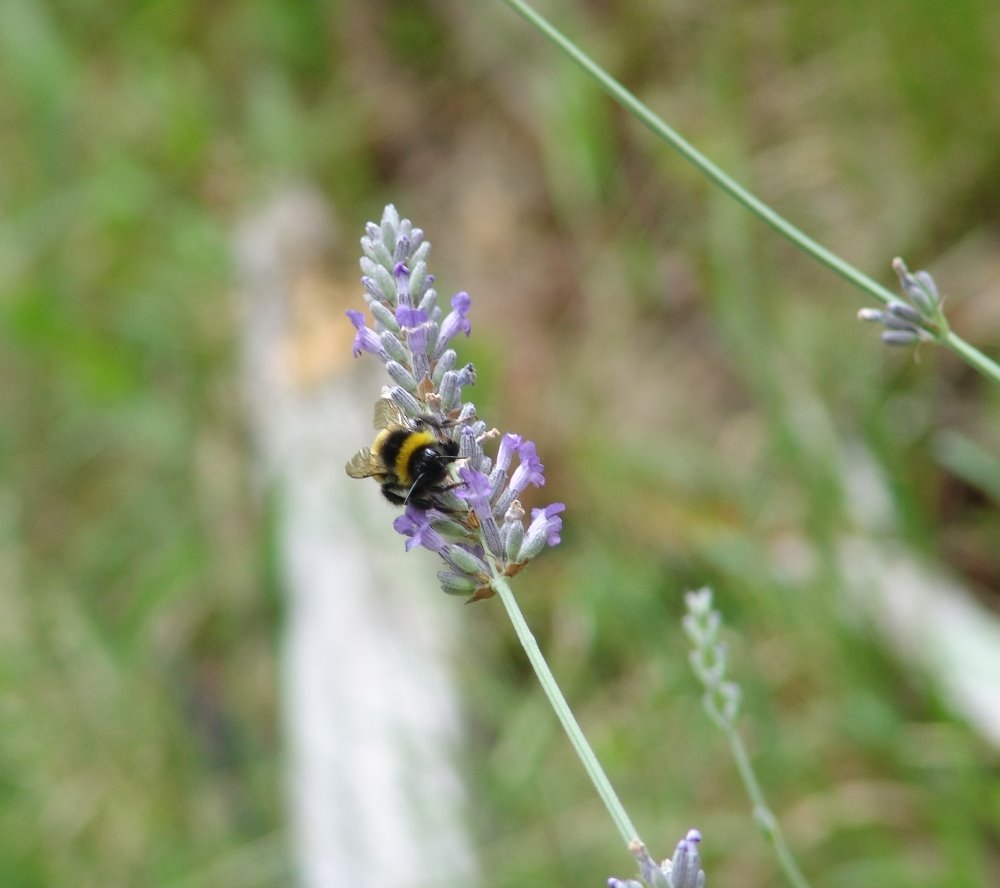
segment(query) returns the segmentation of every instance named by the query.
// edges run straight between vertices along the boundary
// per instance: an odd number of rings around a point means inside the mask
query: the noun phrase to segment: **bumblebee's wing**
[[[374,410],[374,428],[379,431],[384,429],[405,428],[406,424],[402,413],[399,407],[391,400],[387,398],[382,398],[376,402]]]
[[[345,467],[347,475],[353,478],[363,478],[372,477],[380,474],[378,463],[374,458],[369,448],[365,447],[358,451],[346,465]]]

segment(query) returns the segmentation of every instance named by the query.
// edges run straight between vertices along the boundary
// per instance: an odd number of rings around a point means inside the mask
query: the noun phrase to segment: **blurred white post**
[[[343,309],[363,307],[357,260],[337,283],[325,268],[334,231],[328,208],[314,192],[301,190],[286,192],[242,225],[234,244],[242,327],[244,380],[263,482],[275,495],[277,548],[286,599],[282,693],[288,751],[290,831],[301,884],[307,888],[442,888],[475,884],[475,867],[463,819],[465,803],[457,762],[461,725],[449,661],[463,606],[436,588],[434,558],[403,552],[403,539],[390,529],[395,511],[383,501],[374,482],[348,479],[343,469],[348,457],[373,438],[372,411],[382,383],[376,362],[350,359],[353,331]],[[365,220],[356,220],[351,232],[361,236]]]
[[[855,526],[863,532],[842,540],[839,553],[846,582],[845,591],[856,608],[866,613],[903,661],[914,665],[935,687],[952,714],[965,720],[985,740],[1000,750],[1000,619],[976,600],[970,588],[940,567],[933,567],[891,541],[895,531],[891,495],[875,461],[860,445],[849,450],[844,472],[846,501],[851,504]]]

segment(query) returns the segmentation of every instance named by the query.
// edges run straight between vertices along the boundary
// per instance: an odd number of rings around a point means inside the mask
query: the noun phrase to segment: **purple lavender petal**
[[[444,540],[431,525],[429,512],[412,505],[407,505],[403,514],[396,518],[393,524],[394,529],[402,535],[406,536],[405,550],[409,551],[417,546],[421,546],[435,552],[439,552],[444,545]]]
[[[518,450],[520,464],[513,474],[510,483],[510,488],[519,494],[530,484],[539,487],[545,485],[544,467],[537,455],[536,447],[533,441],[523,441]]]
[[[463,291],[456,294],[451,301],[452,311],[447,315],[442,323],[438,346],[442,350],[449,340],[462,331],[467,337],[471,331],[471,322],[467,316],[471,303],[471,299],[467,293]]]
[[[360,312],[353,310],[347,310],[346,314],[356,328],[356,332],[353,347],[353,354],[355,358],[360,356],[364,351],[379,355],[384,361],[387,357],[383,349],[379,336],[371,329],[366,326],[364,315]]]

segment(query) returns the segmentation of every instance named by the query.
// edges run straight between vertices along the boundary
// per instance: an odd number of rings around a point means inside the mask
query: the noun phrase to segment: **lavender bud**
[[[391,271],[394,266],[393,256],[382,242],[373,241],[371,251],[366,251],[371,259],[380,267],[387,271]]]
[[[888,305],[888,313],[889,315],[907,323],[912,326],[919,326],[923,319],[920,313],[912,306],[904,302],[897,300],[891,300]]]
[[[396,336],[391,331],[385,330],[379,337],[381,345],[386,354],[390,356],[393,360],[402,364],[408,361],[410,352]]]
[[[883,319],[883,325],[889,330],[905,330],[917,333],[919,334],[919,326],[907,320],[905,320],[893,313],[885,312]],[[927,323],[920,320],[920,324]]]
[[[478,556],[462,546],[457,544],[448,544],[441,551],[442,556],[456,570],[469,576],[479,579],[488,576],[488,567]]]
[[[443,409],[446,413],[451,411],[459,402],[461,394],[461,387],[459,383],[459,374],[455,371],[449,371],[443,374],[439,390]]]
[[[401,364],[390,359],[386,364],[386,370],[390,377],[401,387],[410,392],[415,394],[417,391],[417,382],[409,371]]]
[[[369,309],[376,323],[383,329],[398,334],[401,328],[396,319],[394,313],[381,302],[373,299],[369,304]]]
[[[457,361],[457,353],[452,349],[447,349],[438,357],[432,377],[432,383],[439,389],[444,373],[453,369]]]
[[[878,309],[866,307],[861,309],[857,313],[857,319],[868,322],[883,323],[884,314],[885,313]]]
[[[490,491],[491,489],[490,497],[491,501],[498,502],[498,498],[503,490],[508,480],[506,472],[500,466],[495,466],[489,475]],[[503,511],[508,514],[511,509],[508,508]],[[513,504],[516,504],[516,499]],[[497,509],[498,513],[501,510]]]
[[[405,263],[410,253],[410,242],[407,234],[400,234],[396,240],[393,258],[395,263]]]
[[[418,262],[426,262],[430,251],[430,241],[422,241],[414,250],[411,256],[411,264],[415,264]],[[413,233],[411,233],[411,240],[416,243],[415,235],[418,231],[423,238],[423,232],[418,229],[414,229]]]
[[[887,330],[881,334],[881,340],[888,345],[899,346],[909,346],[920,342],[921,337],[917,331],[913,330]]]
[[[486,520],[480,519],[481,530],[485,546],[489,551],[499,559],[506,560],[505,550],[499,526],[491,514]]]
[[[370,306],[376,304],[381,304],[384,297],[375,280],[371,275],[365,273],[361,279],[365,294],[366,301]],[[368,260],[362,258],[362,266]]]
[[[380,228],[380,239],[383,244],[394,244],[397,237],[397,232],[399,225],[399,217],[393,205],[389,204],[384,210]]]
[[[408,391],[399,386],[393,386],[389,392],[389,397],[393,402],[397,404],[405,415],[409,417],[414,418],[421,416],[423,412],[423,408],[420,402]]]
[[[397,301],[395,281],[390,271],[381,265],[372,262],[366,270],[363,261],[362,269],[368,277],[373,280],[380,296],[381,301],[391,306],[395,306]]]
[[[445,594],[467,596],[472,594],[478,586],[478,582],[467,575],[450,570],[440,570],[437,574],[440,585]]]
[[[429,356],[433,356],[436,351],[439,332],[439,325],[435,322],[431,321],[424,325],[426,330],[425,337],[426,341],[424,353]]]
[[[441,312],[437,305],[437,292],[432,288],[426,290],[420,300],[419,307],[424,310],[429,318],[436,321],[440,318]],[[432,280],[432,276],[429,276],[429,280]]]
[[[430,366],[428,356],[422,353],[414,352],[412,356],[413,358],[413,374],[416,379],[424,380],[428,375]]]
[[[902,259],[897,257],[892,264],[900,280],[901,287],[909,300],[925,319],[933,321],[939,317],[941,301],[936,285],[931,276],[925,271],[919,271],[914,274],[910,273]]]
[[[512,562],[516,561],[522,545],[524,536],[524,529],[523,525],[524,511],[520,504],[516,502],[507,511],[501,533],[504,545],[505,558]]]
[[[705,875],[701,868],[697,845],[701,840],[701,836],[698,830],[691,829],[687,834],[678,844],[668,870],[671,888],[703,888],[705,881]]]
[[[428,277],[428,270],[425,262],[418,262],[411,267],[410,288],[411,292],[418,301],[422,299],[429,284]]]
[[[460,459],[465,459],[471,462],[475,460],[481,452],[474,430],[466,426],[462,429],[459,444],[459,455]],[[470,467],[478,472],[478,467],[473,465]]]
[[[496,497],[495,506],[497,511],[503,514],[507,512],[517,500],[518,491],[511,487],[507,487]]]
[[[941,299],[935,283],[931,275],[926,271],[921,270],[915,273],[915,277],[920,288],[930,301],[936,306],[941,304]]]

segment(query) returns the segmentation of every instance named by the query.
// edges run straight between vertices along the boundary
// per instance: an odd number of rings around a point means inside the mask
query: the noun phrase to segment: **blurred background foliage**
[[[859,296],[750,218],[646,133],[499,2],[138,2],[6,0],[0,7],[0,336],[0,701],[0,883],[13,886],[270,885],[293,882],[283,811],[277,670],[281,607],[239,396],[229,250],[235,222],[279,185],[317,182],[340,218],[342,280],[356,281],[356,236],[389,200],[428,232],[441,291],[470,290],[482,415],[537,439],[550,476],[545,498],[567,502],[565,543],[517,580],[517,591],[567,693],[646,840],[663,856],[690,825],[701,827],[710,883],[748,887],[777,884],[773,860],[754,827],[721,739],[701,712],[679,625],[682,591],[710,582],[731,627],[732,661],[747,694],[745,732],[774,806],[815,885],[984,886],[1000,873],[1000,785],[996,752],[951,717],[925,676],[894,657],[844,598],[840,540],[859,533],[954,573],[991,608],[998,608],[999,393],[947,352],[889,352],[854,318]],[[556,22],[687,137],[811,234],[890,286],[893,255],[935,273],[956,331],[988,350],[1000,337],[1000,9],[993,0],[718,2],[544,3]],[[472,728],[467,763],[485,885],[596,885],[629,869],[617,838],[538,690],[497,606],[469,607],[459,656]]]

